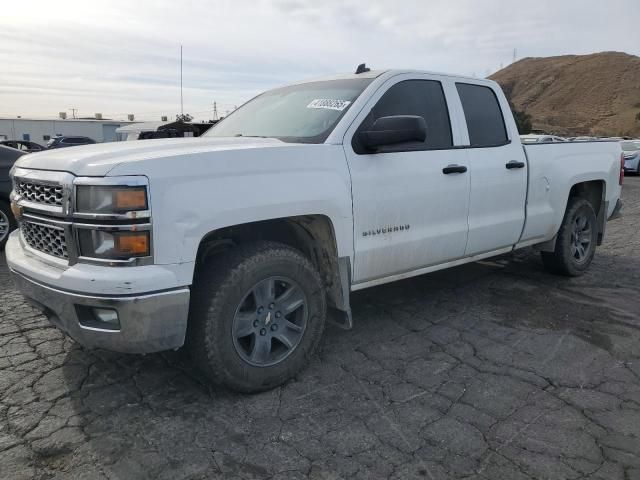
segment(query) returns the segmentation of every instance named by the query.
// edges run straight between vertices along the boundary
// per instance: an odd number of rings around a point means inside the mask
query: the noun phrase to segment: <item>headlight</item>
[[[129,212],[148,210],[147,191],[146,186],[109,186],[87,185],[78,185],[76,188],[76,211],[80,213],[105,214],[121,214]]]
[[[150,231],[108,231],[100,230],[78,229],[78,237],[81,256],[109,260],[127,260],[134,257],[143,257],[150,256]]]
[[[73,228],[77,258],[81,261],[112,265],[144,265],[153,263],[152,226],[148,179],[143,176],[119,176],[102,178],[88,177],[77,177],[74,181],[74,200],[70,206],[70,216],[74,219]]]

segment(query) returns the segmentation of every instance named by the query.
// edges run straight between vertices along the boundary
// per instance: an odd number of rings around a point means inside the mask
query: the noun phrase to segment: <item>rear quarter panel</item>
[[[618,181],[619,177],[621,148],[617,142],[568,142],[558,143],[524,145],[529,165],[529,177],[526,221],[521,243],[536,243],[552,239],[559,230],[563,218],[571,188],[578,183],[596,180],[605,181],[605,200],[609,202],[607,217],[611,214],[621,191]]]

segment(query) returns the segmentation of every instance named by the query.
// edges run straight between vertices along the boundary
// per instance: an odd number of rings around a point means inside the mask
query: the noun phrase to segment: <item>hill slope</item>
[[[543,58],[524,58],[495,73],[489,77],[499,83],[516,108],[532,115],[533,129],[540,129],[551,133],[579,135],[583,134],[621,136],[625,135],[640,136],[640,121],[635,118],[640,110],[640,57],[617,52],[604,52],[588,55],[571,55]]]

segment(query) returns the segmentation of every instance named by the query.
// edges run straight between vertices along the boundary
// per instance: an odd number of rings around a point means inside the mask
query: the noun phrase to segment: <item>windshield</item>
[[[640,148],[640,142],[637,142],[629,141],[627,142],[621,142],[622,150],[625,151],[632,151],[639,150]]]
[[[285,87],[266,92],[254,98],[207,131],[203,136],[218,137],[268,137],[296,143],[323,143],[338,122],[357,98],[373,79],[365,78],[324,81],[307,83]]]

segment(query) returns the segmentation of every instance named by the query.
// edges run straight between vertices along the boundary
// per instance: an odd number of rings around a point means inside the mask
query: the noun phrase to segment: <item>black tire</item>
[[[324,288],[318,271],[301,252],[286,245],[273,242],[257,242],[236,247],[216,257],[199,268],[192,289],[192,298],[187,336],[188,348],[197,366],[215,383],[240,392],[257,392],[267,390],[282,384],[293,377],[304,368],[316,350],[324,329],[326,318],[326,301]],[[235,334],[236,316],[245,314],[239,311],[257,286],[271,278],[284,279],[296,284],[304,299],[305,328],[298,335],[297,343],[285,357],[274,364],[252,365],[238,342],[250,337],[250,344],[255,348],[259,341],[265,341],[254,331],[251,336],[239,340]],[[282,350],[283,344],[269,339],[269,345],[276,345]],[[261,320],[261,326],[267,325],[271,318],[270,312],[268,317]],[[265,335],[270,329],[260,328],[260,334]],[[259,315],[257,310],[249,315]]]
[[[4,248],[9,236],[9,233],[15,229],[17,225],[14,217],[11,211],[10,206],[6,201],[0,199],[0,251],[4,250]]]
[[[586,199],[577,197],[570,197],[563,221],[558,233],[554,252],[541,252],[543,263],[546,269],[551,273],[569,276],[579,276],[585,273],[589,267],[595,254],[597,242],[597,220],[595,212],[592,206]],[[579,227],[578,222],[582,219],[586,220],[585,228]],[[582,245],[582,250],[575,245]]]

